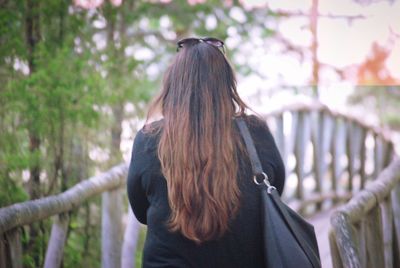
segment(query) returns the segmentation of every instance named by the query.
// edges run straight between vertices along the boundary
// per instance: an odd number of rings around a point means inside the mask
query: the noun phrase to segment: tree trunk
[[[122,123],[124,115],[124,101],[117,100],[112,107],[112,115],[113,117],[111,129],[111,142],[110,157],[109,166],[112,166],[120,162],[121,162],[122,156],[120,149],[122,129]],[[122,62],[124,56],[120,57],[124,50],[122,46],[118,49],[115,45],[116,39],[115,41],[116,36],[119,36],[119,40],[122,45],[124,39],[125,31],[125,27],[124,16],[122,15],[120,26],[120,30],[119,35],[116,35],[117,29],[116,25],[117,19],[117,15],[110,10],[107,19],[107,45],[110,55],[115,58],[121,58]],[[113,66],[109,72],[114,70]],[[112,8],[110,5],[107,7]]]
[[[312,4],[310,18],[310,29],[312,37],[311,51],[312,53],[312,84],[314,97],[319,98],[318,86],[319,82],[319,64],[317,51],[318,49],[318,37],[317,33],[318,17],[318,0],[312,0]]]
[[[35,71],[35,52],[36,46],[40,39],[40,32],[39,1],[31,0],[27,0],[26,5],[26,16],[25,23],[27,51],[28,51],[27,58],[28,56],[29,75],[32,75]],[[40,198],[41,193],[40,188],[40,176],[41,168],[39,159],[40,153],[40,148],[41,140],[39,134],[38,127],[35,118],[31,118],[28,125],[29,147],[30,154],[33,156],[33,163],[31,163],[30,169],[29,190],[30,200]],[[40,256],[37,244],[38,243],[37,238],[41,235],[37,224],[32,224],[30,227],[30,239],[28,245],[28,251],[33,257],[34,263],[36,267],[41,266],[40,260]],[[36,108],[35,105],[31,105],[30,109]]]
[[[122,102],[121,104],[117,104],[112,107],[113,115],[113,121],[111,131],[111,148],[110,153],[111,165],[115,165],[117,163],[121,162],[122,156],[120,148],[121,141],[122,127],[122,123],[124,114],[123,107],[124,109]]]

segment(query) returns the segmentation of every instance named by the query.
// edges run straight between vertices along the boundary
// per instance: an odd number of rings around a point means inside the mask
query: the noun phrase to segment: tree
[[[168,3],[147,1],[124,1],[119,7],[106,2],[96,8],[87,10],[76,5],[71,1],[31,0],[9,1],[0,1],[0,83],[0,116],[0,206],[57,193],[88,177],[97,169],[108,167],[122,160],[120,149],[123,123],[133,118],[144,117],[144,107],[156,90],[166,63],[176,51],[175,42],[183,37],[189,35],[229,37],[227,28],[235,27],[244,39],[249,38],[248,31],[254,24],[264,28],[263,13],[256,10],[246,12],[237,1],[231,4],[215,1],[193,5],[183,0]],[[95,210],[100,200],[95,200],[92,206],[86,205],[71,216],[68,234],[69,238],[66,248],[65,266],[98,266],[98,239],[93,235],[100,228],[95,220],[101,216]],[[49,222],[45,221],[28,227],[24,233],[25,267],[37,267],[42,265]],[[94,149],[106,152],[105,160],[99,160],[91,154]],[[232,9],[243,15],[240,20],[231,14]],[[267,35],[271,34],[270,29],[264,29]],[[228,53],[235,53],[237,46]],[[133,107],[129,112],[128,106]]]

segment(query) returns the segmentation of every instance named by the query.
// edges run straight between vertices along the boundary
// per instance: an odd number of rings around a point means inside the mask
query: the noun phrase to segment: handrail
[[[261,115],[266,118],[275,117],[279,116],[286,112],[325,112],[334,117],[341,118],[347,121],[350,121],[355,123],[366,129],[368,129],[376,135],[381,136],[384,140],[388,142],[392,142],[390,131],[387,129],[383,129],[373,124],[367,122],[361,118],[351,115],[339,110],[334,109],[321,102],[314,101],[309,103],[305,102],[296,102],[285,105],[280,108],[267,113],[262,113]]]
[[[101,193],[107,191],[120,187],[125,183],[128,166],[128,163],[122,163],[99,175],[90,178],[77,184],[68,190],[59,194],[25,202],[11,205],[0,209],[0,235],[3,233],[16,227],[24,225],[47,218],[54,215],[69,211],[78,206],[89,198]]]
[[[391,162],[391,164],[379,174],[378,178],[370,184],[363,190],[359,192],[346,204],[333,213],[331,217],[331,221],[332,229],[330,235],[330,245],[334,267],[394,267],[395,259],[400,260],[399,252],[395,252],[394,244],[399,245],[400,231],[400,157]],[[393,241],[395,238],[397,242]]]
[[[303,214],[314,213],[319,210],[334,206],[339,202],[348,201],[354,192],[364,188],[369,179],[375,179],[382,169],[389,164],[394,154],[394,145],[390,131],[375,126],[355,117],[333,109],[324,104],[318,102],[306,103],[302,102],[289,104],[277,110],[260,115],[266,120],[274,136],[277,146],[286,165],[286,172],[288,179],[293,173],[297,178],[297,183],[293,193],[286,196],[287,186],[284,195],[290,206]],[[312,163],[307,166],[308,158],[312,153],[313,159]],[[295,163],[290,163],[291,155],[295,157]],[[331,202],[322,206],[325,200],[331,200]],[[342,162],[345,155],[346,161]]]

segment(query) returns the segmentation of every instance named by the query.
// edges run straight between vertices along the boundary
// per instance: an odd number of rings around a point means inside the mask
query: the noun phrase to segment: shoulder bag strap
[[[248,128],[245,122],[242,118],[236,118],[235,120],[239,128],[242,137],[243,137],[251,162],[252,167],[253,175],[258,175],[263,173],[263,171],[262,166],[257,153],[254,143]]]

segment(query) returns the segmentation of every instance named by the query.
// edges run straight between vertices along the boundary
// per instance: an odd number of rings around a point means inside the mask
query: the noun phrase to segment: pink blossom
[[[96,8],[100,6],[104,3],[104,0],[74,0],[74,4],[85,9],[89,9]],[[122,0],[109,0],[111,4],[115,6],[119,6],[122,4]]]

